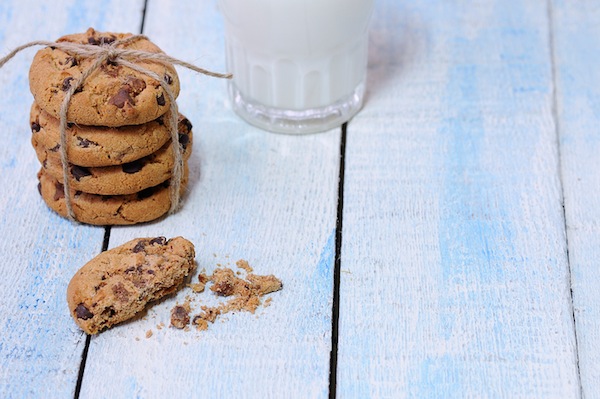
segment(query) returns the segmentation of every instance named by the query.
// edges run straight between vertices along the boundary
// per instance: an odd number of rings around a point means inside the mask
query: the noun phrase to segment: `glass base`
[[[273,132],[291,134],[305,134],[323,132],[340,126],[352,118],[362,107],[365,88],[362,83],[349,95],[331,105],[303,110],[290,110],[270,107],[257,103],[243,95],[231,80],[228,85],[230,97],[234,111],[243,119],[256,127]]]

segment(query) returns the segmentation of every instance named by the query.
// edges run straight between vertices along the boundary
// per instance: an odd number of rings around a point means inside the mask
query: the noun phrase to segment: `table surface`
[[[106,228],[71,223],[50,211],[38,195],[36,174],[39,166],[30,142],[28,68],[36,48],[21,52],[0,70],[0,126],[5,142],[0,148],[0,256],[0,397],[158,398],[162,397],[267,398],[456,398],[600,398],[600,205],[597,193],[600,182],[600,5],[595,0],[503,1],[377,0],[370,36],[368,90],[365,108],[344,127],[317,135],[292,136],[267,133],[242,122],[230,109],[225,82],[179,68],[182,85],[178,108],[195,124],[190,186],[182,209],[172,216],[142,225]],[[274,274],[283,280],[284,289],[271,295],[272,303],[253,314],[242,312],[227,315],[204,331],[168,329],[170,309],[191,293],[186,289],[150,307],[143,317],[88,338],[69,316],[65,298],[66,286],[76,270],[107,247],[114,247],[134,237],[183,235],[196,245],[198,269],[208,273],[221,266],[235,267],[235,259],[246,259],[258,274]],[[59,1],[5,0],[0,5],[0,54],[32,40],[51,40],[92,27],[102,31],[145,33],[168,54],[214,71],[225,71],[223,23],[214,0],[163,2],[156,0]],[[214,300],[210,293],[203,293],[196,306]]]

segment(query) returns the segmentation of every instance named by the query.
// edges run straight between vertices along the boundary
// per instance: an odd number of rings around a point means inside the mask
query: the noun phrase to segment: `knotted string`
[[[139,50],[131,50],[117,47],[136,40],[149,40],[145,35],[133,35],[126,38],[114,41],[108,44],[103,43],[99,45],[64,42],[35,41],[24,44],[14,49],[6,56],[0,60],[0,68],[18,53],[27,48],[40,45],[57,48],[71,55],[95,59],[94,63],[88,68],[84,70],[79,78],[74,80],[67,90],[60,108],[59,122],[60,138],[60,155],[62,166],[64,194],[68,217],[72,220],[76,220],[72,204],[68,163],[67,142],[67,113],[72,96],[83,84],[90,75],[106,62],[116,65],[120,64],[158,81],[170,100],[170,118],[165,122],[170,133],[174,160],[169,190],[171,204],[169,214],[175,212],[180,204],[180,191],[183,174],[183,158],[179,143],[178,128],[178,109],[174,93],[164,79],[154,72],[140,66],[136,61],[155,61],[166,65],[175,64],[208,76],[229,79],[233,75],[212,72],[162,53],[155,53]]]

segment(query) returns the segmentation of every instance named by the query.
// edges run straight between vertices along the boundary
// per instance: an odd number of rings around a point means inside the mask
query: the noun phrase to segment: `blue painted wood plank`
[[[583,398],[600,398],[600,292],[598,288],[600,281],[600,268],[598,264],[600,257],[600,200],[598,195],[600,162],[600,74],[598,67],[600,60],[600,7],[593,1],[570,2],[566,1],[553,1],[552,6],[555,58],[557,107],[565,206],[573,295],[579,354],[579,363]]]
[[[168,327],[170,310],[189,295],[196,312],[200,305],[213,303],[216,299],[210,292],[193,296],[189,289],[152,307],[144,319],[118,326],[92,339],[82,389],[82,396],[88,398],[170,397],[173,393],[180,397],[219,397],[326,398],[328,394],[329,360],[331,344],[331,314],[340,131],[333,131],[317,135],[298,137],[263,132],[244,123],[233,113],[226,98],[226,82],[179,70],[182,83],[179,108],[194,124],[194,150],[190,160],[191,184],[180,212],[156,223],[112,229],[110,243],[115,246],[134,237],[183,235],[196,245],[198,267],[210,273],[220,264],[236,269],[235,260],[246,258],[257,274],[273,274],[282,279],[284,289],[272,295],[272,304],[255,315],[236,312],[209,326],[207,331],[181,331]],[[225,65],[221,18],[212,0],[194,2],[178,2],[177,7],[158,1],[149,3],[145,33],[171,55],[215,71],[223,71]],[[152,336],[146,339],[146,332],[152,330]]]
[[[3,133],[4,144],[0,148],[0,242],[0,266],[2,299],[0,303],[0,398],[50,397],[72,397],[75,388],[85,337],[76,327],[70,317],[66,303],[66,286],[73,273],[86,261],[101,251],[104,228],[76,225],[59,217],[49,210],[38,195],[36,174],[40,167],[30,142],[29,111],[33,100],[28,87],[28,69],[36,49],[30,49],[18,55],[0,70],[0,89],[2,93],[2,105],[0,109],[0,129]],[[96,4],[86,4],[74,1],[57,1],[49,3],[22,1],[3,1],[0,5],[0,53],[5,54],[17,46],[33,40],[53,40],[64,34],[82,31],[93,25],[101,29],[135,29],[141,22],[142,2],[127,2],[109,1]]]
[[[365,109],[349,125],[345,176],[338,373],[338,394],[343,398],[561,397],[580,397],[577,368],[556,135],[552,111],[553,90],[548,13],[545,2],[463,1],[378,1],[371,37],[369,96]]]

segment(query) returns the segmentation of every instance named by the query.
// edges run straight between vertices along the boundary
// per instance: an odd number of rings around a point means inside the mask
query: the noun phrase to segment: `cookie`
[[[172,174],[174,156],[170,141],[156,152],[140,159],[121,165],[101,167],[83,167],[78,165],[70,164],[69,169],[72,178],[70,182],[72,189],[92,194],[109,195],[115,195],[130,194],[138,192],[149,187],[155,186],[169,179]],[[62,164],[58,151],[46,150],[42,147],[36,145],[35,149],[39,160],[42,164],[44,171],[60,183],[64,183]],[[192,132],[183,126],[184,130],[180,130],[180,146],[183,150],[182,156],[185,162],[190,157],[192,145]]]
[[[168,180],[158,185],[133,194],[109,196],[91,194],[73,190],[70,197],[73,210],[76,220],[82,223],[94,225],[128,225],[146,222],[156,219],[164,215],[169,211],[171,204]],[[63,217],[68,217],[63,185],[51,176],[42,168],[38,174],[38,187],[40,194],[48,206]],[[181,193],[185,190],[188,171],[186,166],[181,186]]]
[[[77,325],[88,334],[95,334],[114,325],[130,319],[146,308],[149,303],[176,291],[195,268],[195,249],[191,242],[181,237],[172,238],[168,240],[164,237],[134,239],[120,246],[101,253],[78,270],[69,283],[67,290],[67,301],[70,312]]]
[[[70,162],[76,165],[88,167],[119,165],[134,161],[157,151],[170,139],[170,132],[163,121],[171,115],[168,113],[153,121],[138,125],[132,125],[114,128],[83,125],[69,124],[66,130],[67,140],[67,151]],[[31,108],[30,116],[31,138],[33,146],[56,152],[60,149],[60,139],[59,120],[40,109],[35,101]],[[179,131],[192,128],[190,122],[180,115]]]
[[[170,106],[170,101],[160,82],[142,73],[108,60],[87,78],[72,97],[68,108],[67,117],[68,122],[86,125],[95,125],[112,127],[145,123],[156,119],[167,112]],[[72,55],[56,47],[46,47],[35,54],[29,73],[30,90],[37,104],[55,118],[59,118],[61,105],[67,91],[96,60],[92,58]],[[90,28],[84,33],[63,36],[56,41],[103,46],[133,35],[129,33],[102,33]],[[136,65],[155,73],[167,83],[175,97],[179,95],[180,83],[175,69],[172,64],[156,61],[134,61]],[[139,50],[152,53],[162,53],[160,48],[147,39],[137,39],[116,47],[131,50]]]

